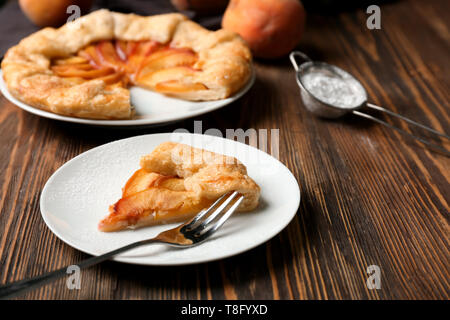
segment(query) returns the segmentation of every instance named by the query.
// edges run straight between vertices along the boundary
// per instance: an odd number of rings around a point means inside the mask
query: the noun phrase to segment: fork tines
[[[200,236],[205,237],[216,231],[228,219],[241,203],[244,198],[238,191],[230,191],[222,196],[214,202],[212,206],[201,212],[183,227],[184,230],[188,232],[195,232],[194,236]]]

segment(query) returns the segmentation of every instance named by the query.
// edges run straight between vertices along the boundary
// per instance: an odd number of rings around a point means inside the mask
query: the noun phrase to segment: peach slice
[[[97,44],[96,48],[97,52],[97,56],[99,57],[100,63],[100,64],[104,66],[111,67],[117,70],[123,70],[125,69],[125,65],[117,53],[116,49],[110,41],[102,41]]]
[[[101,59],[98,55],[97,48],[96,50],[96,45],[91,45],[82,50],[78,53],[79,56],[88,60],[93,65],[97,67],[100,67],[101,65]]]
[[[143,76],[149,73],[162,69],[171,68],[179,66],[192,66],[197,60],[196,54],[194,52],[185,50],[180,51],[175,49],[167,49],[169,50],[160,51],[156,53],[151,55],[142,62],[142,67],[139,71],[138,77]]]
[[[185,191],[184,183],[183,179],[178,178],[171,176],[167,176],[152,172],[149,172],[143,169],[138,169],[127,182],[123,190],[122,197],[126,197],[139,192],[143,191],[152,187],[159,187],[169,189],[175,191]]]
[[[122,72],[116,72],[96,79],[104,81],[107,85],[115,84],[120,82],[120,86],[121,85],[125,84],[123,83],[124,73]]]
[[[156,214],[152,215],[155,211],[161,210],[166,212],[171,211],[173,212],[182,207],[184,202],[184,192],[175,192],[168,190],[152,188],[122,198],[110,207],[110,215],[98,223],[100,231],[114,231],[122,229],[127,226],[135,225],[140,221],[146,221],[148,225],[157,218]],[[166,199],[171,201],[161,201],[162,198]]]
[[[161,57],[166,57],[164,56],[170,55],[179,52],[181,52],[176,49],[168,47],[164,47],[152,52],[146,56],[146,62],[153,61],[151,60],[157,59]]]
[[[132,41],[116,40],[115,44],[115,48],[118,55],[123,61],[126,61],[131,55],[135,54],[138,50],[140,47],[140,51],[144,45],[143,42],[136,41]],[[153,48],[153,47],[156,43],[152,42],[151,46],[147,47],[147,49]],[[141,54],[141,51],[138,52],[138,54]],[[146,52],[142,53],[143,54]]]
[[[194,74],[195,70],[189,67],[181,66],[178,67],[163,69],[145,74],[140,75],[137,79],[137,83],[149,86],[153,86],[157,83],[162,82],[173,80],[181,80]]]
[[[134,54],[142,56],[147,56],[153,53],[159,49],[160,49],[161,45],[161,44],[155,41],[144,41],[138,42],[136,46],[133,47],[133,50],[131,54]]]
[[[161,175],[152,172],[148,172],[143,169],[138,169],[127,182],[123,190],[122,197],[126,197],[131,195],[145,190],[151,187],[155,182]]]
[[[75,68],[67,68],[69,69],[63,71],[59,71],[58,74],[59,76],[68,77],[79,77],[87,79],[92,79],[101,77],[105,76],[114,72],[114,69],[110,68],[106,68],[87,70],[83,70]]]
[[[82,70],[92,70],[93,68],[93,66],[88,63],[82,63],[84,64],[79,64],[71,65],[67,64],[59,65],[52,66],[51,69],[56,73],[60,75],[71,71]]]
[[[160,45],[159,43],[152,41],[147,41],[145,42],[140,42],[136,43],[133,47],[128,49],[131,53],[127,55],[127,73],[134,74],[141,66],[146,57],[159,49]]]
[[[156,187],[152,187],[148,189],[123,198],[110,207],[110,215],[103,219],[98,226],[99,230],[105,232],[117,231],[125,228],[129,226],[136,227],[158,224],[164,221],[164,223],[184,221],[193,216],[203,209],[209,207],[213,201],[206,199],[199,199],[194,193],[185,191],[173,191],[168,189]]]
[[[61,59],[56,59],[53,63],[56,65],[66,65],[81,64],[88,63],[88,59],[87,61],[85,58],[78,56],[72,56],[72,57]]]
[[[116,42],[115,40],[115,49],[118,56],[122,61],[126,61],[128,56],[132,53],[128,51],[129,44],[134,43],[121,40],[117,40]]]
[[[98,79],[103,81],[109,86],[125,87],[132,81],[145,87],[166,93],[186,92],[200,90],[207,90],[206,86],[200,83],[192,83],[189,79],[197,70],[192,67],[197,62],[198,56],[194,51],[188,48],[176,48],[153,41],[130,41],[117,40],[113,41],[102,41],[89,45],[80,51],[77,56],[55,59],[51,68],[58,76],[75,79]],[[176,180],[166,179],[168,185],[177,185]]]
[[[197,91],[206,90],[208,89],[204,84],[195,82],[197,83],[184,82],[176,80],[170,80],[172,81],[160,82],[162,83],[157,83],[155,87],[155,90],[159,92],[168,94],[175,93],[180,93]]]
[[[190,49],[165,47],[149,55],[148,56],[145,60],[145,64],[153,63],[156,61],[160,61],[159,59],[174,55],[180,55],[180,57],[184,57],[187,60],[186,63],[190,63],[192,60],[192,58],[196,58],[196,53]]]

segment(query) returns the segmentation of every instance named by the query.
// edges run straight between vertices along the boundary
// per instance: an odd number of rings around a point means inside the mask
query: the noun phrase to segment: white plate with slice
[[[148,265],[182,265],[206,262],[229,257],[249,250],[269,240],[286,227],[296,214],[300,203],[300,188],[293,174],[279,161],[270,155],[251,146],[231,140],[213,136],[183,133],[163,133],[138,136],[109,143],[90,150],[70,160],[56,171],[48,180],[41,194],[40,206],[43,219],[56,236],[71,246],[92,255],[99,255],[139,240],[151,238],[163,231],[174,227],[178,224],[153,226],[144,228],[107,233],[101,232],[97,229],[98,222],[108,214],[108,207],[121,197],[121,189],[133,172],[139,168],[139,160],[141,156],[149,153],[162,142],[173,141],[236,157],[246,165],[249,174],[261,188],[261,198],[259,207],[254,211],[246,213],[235,213],[217,233],[200,245],[183,249],[171,247],[163,244],[154,244],[134,249],[117,256],[113,260],[129,263]]]
[[[130,87],[131,104],[135,107],[136,115],[134,119],[126,120],[99,120],[87,119],[65,116],[43,110],[29,105],[17,99],[10,94],[7,88],[0,69],[0,91],[9,101],[26,111],[39,116],[51,119],[75,123],[99,126],[121,127],[144,126],[153,126],[166,124],[207,113],[223,107],[235,101],[244,95],[252,86],[255,80],[255,72],[253,71],[250,80],[241,90],[231,97],[222,100],[195,102],[170,97],[148,90],[137,87]]]

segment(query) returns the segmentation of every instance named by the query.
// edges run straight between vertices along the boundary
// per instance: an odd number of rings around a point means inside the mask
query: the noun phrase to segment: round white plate
[[[129,120],[97,120],[87,119],[65,116],[45,111],[31,106],[18,100],[10,94],[3,79],[2,72],[0,69],[0,90],[7,99],[22,109],[36,115],[56,120],[99,126],[117,126],[119,127],[160,125],[192,117],[213,111],[231,103],[238,99],[248,91],[254,83],[255,79],[255,72],[253,72],[250,80],[244,88],[233,96],[229,98],[220,100],[196,102],[167,97],[161,94],[137,87],[130,87],[131,104],[135,107],[136,113],[136,118]]]
[[[300,191],[298,183],[290,171],[280,162],[268,154],[250,146],[227,139],[205,135],[181,133],[165,133],[138,136],[106,144],[88,151],[67,162],[52,175],[42,191],[40,205],[43,218],[50,229],[62,240],[73,247],[93,255],[99,255],[136,241],[150,238],[176,225],[165,225],[108,233],[98,232],[97,223],[109,213],[107,208],[121,197],[121,189],[133,172],[139,168],[139,160],[141,156],[149,153],[160,143],[168,141],[178,142],[236,157],[247,166],[249,176],[253,178],[261,188],[261,199],[259,208],[252,212],[234,214],[217,233],[200,245],[184,249],[176,248],[161,244],[155,244],[135,249],[116,256],[114,260],[128,263],[152,265],[181,265],[205,262],[220,259],[241,253],[257,246],[270,239],[286,227],[296,214],[300,201]]]

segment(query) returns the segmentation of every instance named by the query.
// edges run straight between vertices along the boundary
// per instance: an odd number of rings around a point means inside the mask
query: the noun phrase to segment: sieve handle
[[[367,103],[366,106],[372,109],[380,111],[388,114],[392,116],[396,117],[409,123],[416,126],[440,136],[450,140],[450,136],[435,130],[424,125],[416,122],[412,120],[394,112],[382,107],[369,103]]]
[[[445,149],[422,138],[414,135],[404,130],[394,126],[382,120],[365,113],[359,111],[353,110],[352,113],[359,116],[364,118],[369,119],[397,131],[421,142],[439,151],[447,156],[450,156],[450,152]],[[450,138],[446,135],[438,132],[432,129],[417,123],[409,119],[394,113],[394,116],[397,116],[402,119],[409,122],[419,126],[420,127],[428,130],[432,132],[437,133],[441,136],[448,138]],[[388,114],[392,113],[389,110]],[[381,108],[383,109],[388,111],[387,109]],[[376,108],[371,107],[374,109]],[[379,110],[382,111],[384,110]]]
[[[297,58],[301,58],[303,61],[304,62],[308,62],[312,61],[307,55],[299,51],[294,51],[290,53],[289,57],[294,68],[297,73],[299,70],[299,65],[297,62]]]

